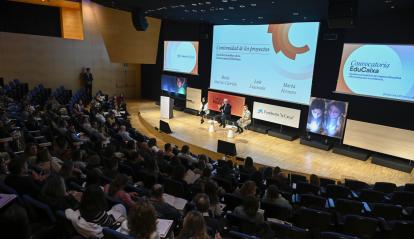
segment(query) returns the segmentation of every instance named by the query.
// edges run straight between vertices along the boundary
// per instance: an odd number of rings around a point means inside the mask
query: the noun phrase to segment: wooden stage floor
[[[200,124],[200,118],[193,115],[178,111],[174,111],[174,118],[166,121],[168,121],[173,132],[170,136],[178,140],[190,143],[211,151],[216,151],[217,143],[218,139],[225,140],[236,144],[238,156],[242,157],[251,156],[256,163],[273,167],[278,166],[286,170],[307,174],[314,174],[325,177],[341,180],[345,178],[357,179],[369,183],[380,181],[392,182],[402,186],[406,183],[414,183],[414,173],[410,174],[380,166],[371,163],[370,159],[367,161],[361,161],[327,151],[322,150],[303,145],[297,140],[291,142],[266,135],[247,130],[242,134],[236,134],[233,139],[227,138],[227,131],[222,128],[216,127],[216,132],[212,133],[208,133],[208,123]],[[143,125],[138,118],[138,112],[140,112],[141,120],[148,126],[158,127],[160,116],[160,108],[154,102],[144,101],[129,101],[128,108],[132,118],[132,123],[136,128],[148,131],[148,129],[143,129]]]

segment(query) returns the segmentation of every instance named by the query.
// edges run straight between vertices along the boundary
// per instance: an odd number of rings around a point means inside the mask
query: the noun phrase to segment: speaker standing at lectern
[[[221,125],[224,129],[226,125],[226,120],[230,119],[231,117],[231,106],[228,101],[228,99],[224,99],[222,104],[219,108],[219,109],[221,113],[221,118],[220,127]]]

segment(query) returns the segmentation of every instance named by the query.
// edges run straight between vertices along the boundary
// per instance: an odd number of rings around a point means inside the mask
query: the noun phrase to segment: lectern
[[[174,99],[171,98],[166,96],[161,96],[160,101],[160,114],[161,118],[168,119],[174,118],[173,117],[173,111]]]

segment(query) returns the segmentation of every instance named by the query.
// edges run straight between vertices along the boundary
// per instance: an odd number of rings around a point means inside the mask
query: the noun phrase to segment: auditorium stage
[[[157,137],[162,144],[166,141],[181,145],[183,141],[193,145],[203,149],[207,152],[212,151],[210,155],[215,155],[218,139],[225,140],[236,144],[238,156],[241,157],[251,156],[257,164],[273,166],[278,166],[286,170],[307,174],[316,174],[322,177],[326,177],[340,180],[344,178],[350,178],[372,183],[379,181],[395,182],[398,186],[407,183],[414,183],[414,173],[409,174],[373,164],[369,161],[362,161],[310,147],[300,144],[298,140],[292,141],[287,141],[270,136],[246,130],[243,134],[236,134],[233,139],[227,138],[227,130],[217,127],[215,133],[208,133],[208,123],[200,124],[200,118],[193,115],[178,111],[174,111],[174,118],[166,121],[168,121],[173,132],[171,135],[160,134],[154,130],[154,127],[159,127],[160,113],[160,107],[153,102],[137,100],[128,102],[128,110],[131,115],[132,125],[147,134]],[[201,149],[197,149],[198,153]]]

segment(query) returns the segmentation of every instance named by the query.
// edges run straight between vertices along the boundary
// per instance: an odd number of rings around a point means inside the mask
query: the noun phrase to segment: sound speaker
[[[145,31],[148,27],[148,23],[143,10],[140,8],[134,8],[131,13],[133,25],[137,31]]]
[[[217,152],[226,155],[231,156],[235,156],[237,155],[236,146],[235,144],[230,142],[219,140],[218,141],[217,148]]]
[[[170,134],[172,133],[171,129],[168,123],[164,121],[160,120],[159,125],[159,127],[160,131],[165,133]]]
[[[356,19],[358,11],[358,0],[329,0],[328,13],[328,24],[329,28],[354,28],[356,24]]]

